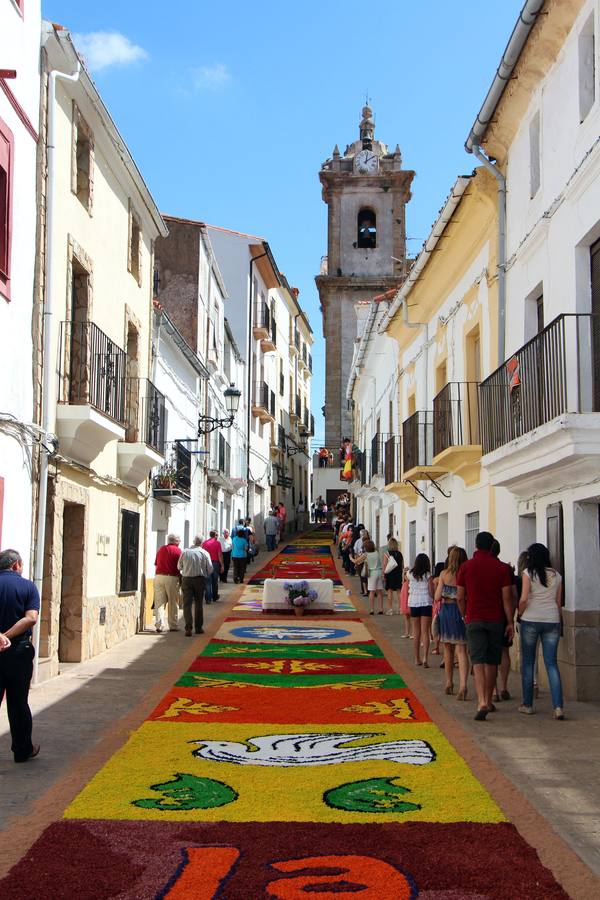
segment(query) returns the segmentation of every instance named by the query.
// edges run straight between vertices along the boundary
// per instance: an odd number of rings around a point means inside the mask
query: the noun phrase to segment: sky
[[[471,172],[476,160],[464,151],[464,143],[490,85],[524,0],[452,0],[377,0],[332,0],[328,2],[272,0],[215,2],[187,0],[169,4],[155,0],[86,0],[42,0],[42,16],[71,30],[100,91],[162,212],[254,234],[269,241],[278,265],[291,284],[300,288],[300,301],[314,331],[312,399],[317,445],[324,439],[322,415],[326,364],[319,301],[314,279],[326,249],[326,205],[322,202],[318,172],[337,142],[341,149],[357,138],[361,109],[368,95],[375,114],[376,138],[402,150],[404,168],[416,170],[412,199],[407,208],[408,254],[416,256],[457,176]]]

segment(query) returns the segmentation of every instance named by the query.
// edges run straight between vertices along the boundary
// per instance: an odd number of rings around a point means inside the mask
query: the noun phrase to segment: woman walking
[[[409,593],[408,600],[413,629],[413,637],[415,661],[416,666],[429,667],[428,659],[432,613],[432,590],[431,567],[429,558],[425,553],[417,554],[413,567],[408,573]],[[423,648],[423,656],[421,659],[421,644]]]
[[[232,550],[231,555],[233,564],[234,578],[234,583],[238,584],[243,582],[246,570],[248,549],[249,545],[245,530],[239,529],[232,538]]]
[[[457,592],[456,575],[462,563],[467,561],[467,555],[464,549],[455,546],[450,548],[447,566],[440,574],[435,594],[435,601],[439,603],[438,623],[440,640],[443,644],[445,676],[446,683],[445,693],[450,695],[454,693],[453,677],[455,653],[458,661],[459,673],[459,685],[458,700],[467,700],[467,683],[469,667],[466,644],[466,628],[458,607],[456,597]]]
[[[402,586],[404,562],[402,554],[399,550],[398,543],[393,537],[388,540],[387,549],[384,554],[383,561],[384,583],[387,593],[387,606],[386,615],[393,615],[393,594],[396,593],[398,601],[398,612],[400,615],[400,601],[398,596]],[[397,564],[390,572],[386,572],[392,558]]]
[[[401,637],[408,639],[412,638],[410,610],[408,603],[409,592],[408,573],[408,567],[405,567],[403,573],[403,578],[402,585],[399,596],[400,606],[400,613],[402,614],[404,621],[404,633]]]
[[[357,563],[365,563],[367,572],[367,584],[369,593],[370,615],[373,615],[375,611],[375,604],[376,594],[379,601],[379,614],[383,614],[383,584],[381,558],[372,540],[363,540],[363,552],[362,556],[357,558]]]
[[[561,635],[562,613],[562,577],[551,565],[549,550],[542,544],[536,543],[529,546],[527,563],[522,575],[522,588],[518,611],[520,619],[521,666],[523,702],[518,711],[525,714],[533,714],[534,671],[538,639],[541,640],[544,663],[548,676],[555,719],[564,720],[562,684],[557,662],[557,647]]]

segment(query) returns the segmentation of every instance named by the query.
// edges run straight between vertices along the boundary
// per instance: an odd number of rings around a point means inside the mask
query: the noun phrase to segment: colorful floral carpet
[[[323,542],[323,537],[317,533],[315,535],[286,546],[277,555],[249,578],[249,585],[263,585],[265,578],[298,579],[332,579],[335,585],[342,585],[331,554],[331,545]]]
[[[556,900],[567,896],[472,772],[392,666],[357,613],[314,619],[263,616],[244,610],[243,616],[226,618],[217,632],[148,717],[69,805],[61,819],[50,826],[0,885],[0,897],[15,900],[74,898],[85,900],[164,898],[171,900],[409,900]]]

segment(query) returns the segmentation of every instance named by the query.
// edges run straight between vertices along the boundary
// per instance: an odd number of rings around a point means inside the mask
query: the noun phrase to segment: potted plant
[[[284,589],[286,592],[286,597],[287,601],[294,610],[297,616],[303,615],[304,611],[318,596],[318,592],[310,588],[308,581],[302,580],[300,581],[284,582]]]

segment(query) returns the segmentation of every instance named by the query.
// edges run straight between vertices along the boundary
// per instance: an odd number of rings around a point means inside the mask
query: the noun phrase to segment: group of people
[[[169,534],[165,545],[158,549],[155,560],[154,605],[155,630],[160,633],[167,628],[171,631],[179,631],[178,616],[180,596],[182,600],[185,632],[186,636],[203,633],[203,604],[219,601],[219,584],[227,583],[229,570],[233,566],[233,582],[238,584],[243,582],[247,566],[259,554],[255,530],[250,518],[240,519],[231,531],[224,529],[220,538],[216,530],[211,530],[207,539],[196,535],[191,547],[182,550],[180,535]]]
[[[264,521],[265,542],[268,551],[274,551],[278,544],[283,538],[285,531],[287,515],[286,509],[284,504],[281,502],[272,507]],[[299,516],[304,514],[304,504],[301,497],[297,511]]]
[[[317,453],[318,461],[318,468],[326,468],[333,465],[333,453],[325,447],[321,447]]]
[[[370,614],[394,615],[394,593],[397,598],[397,612],[404,617],[404,637],[413,641],[415,665],[429,668],[429,653],[439,654],[442,647],[446,694],[454,694],[455,668],[458,672],[458,700],[468,700],[468,674],[473,673],[477,703],[476,720],[481,721],[496,710],[495,702],[511,699],[508,684],[511,662],[509,649],[518,628],[520,643],[522,702],[518,711],[531,716],[537,690],[536,671],[537,646],[540,641],[556,720],[564,718],[562,685],[557,660],[557,650],[562,628],[562,576],[552,567],[548,548],[536,542],[520,555],[516,569],[500,560],[500,543],[488,532],[480,532],[476,538],[474,555],[469,560],[464,548],[454,545],[448,548],[447,559],[433,570],[427,553],[418,553],[411,567],[406,567],[397,542],[390,533],[385,548],[377,548],[363,524],[354,524],[349,513],[334,524],[334,539],[346,573],[359,577],[361,595],[368,596]]]

